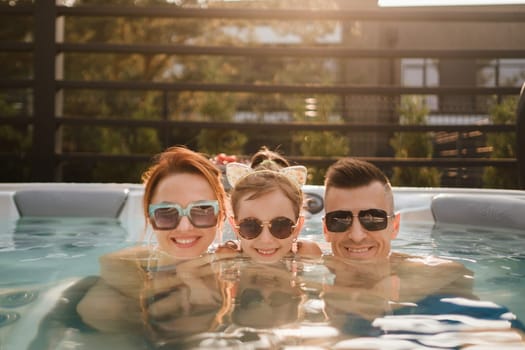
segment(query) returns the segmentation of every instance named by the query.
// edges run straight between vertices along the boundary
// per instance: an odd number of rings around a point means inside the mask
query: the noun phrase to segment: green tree
[[[3,160],[0,173],[0,181],[29,181],[30,173],[29,163],[26,158],[31,150],[32,140],[32,125],[12,124],[10,125],[0,125],[0,153],[10,156]],[[0,93],[0,117],[15,121],[19,117],[32,117],[31,103],[31,91],[27,89],[3,89]],[[4,79],[30,79],[33,75],[32,55],[24,52],[0,52],[0,76]],[[2,23],[0,27],[0,40],[5,41],[29,42],[33,40],[33,33],[32,26],[33,20],[32,16],[16,15],[12,16],[2,16]],[[29,1],[9,1],[1,0],[0,5],[5,6],[14,6],[20,4],[29,4]]]
[[[411,157],[424,158],[428,158],[432,156],[432,140],[431,135],[424,133],[419,133],[397,132],[389,142],[394,149],[396,158],[407,158]],[[428,167],[394,167],[393,175],[391,180],[393,185],[400,186],[425,186],[423,187],[439,186],[440,182],[440,174],[437,169]],[[425,124],[428,113],[428,109],[424,104],[424,100],[418,96],[404,96],[401,100],[401,104],[399,110],[400,120],[400,124],[411,125],[421,125]]]
[[[304,156],[323,157],[346,156],[350,153],[350,148],[346,136],[336,132],[326,131],[305,131],[294,134],[294,142],[299,145],[300,152]],[[335,96],[322,96],[308,97],[306,104],[304,98],[301,104],[295,103],[295,111],[294,115],[296,120],[313,119],[312,123],[319,122],[328,122],[335,105]],[[323,184],[326,168],[313,166],[308,168],[308,183],[313,184]],[[306,107],[312,104],[316,106]],[[308,115],[309,112],[313,112],[312,114]]]
[[[515,189],[519,188],[519,176],[517,168],[505,168],[485,167],[483,174],[483,181],[484,187],[495,188]],[[516,133],[491,133],[487,135],[487,145],[492,147],[491,158],[516,158]],[[495,104],[490,110],[490,114],[491,122],[495,124],[516,124],[516,110],[518,101],[518,97],[514,96],[508,96],[499,104]]]
[[[233,154],[241,154],[247,139],[246,135],[235,130],[201,130],[198,136],[198,147],[200,151],[212,155],[220,153]],[[213,121],[226,121],[231,120],[231,116],[235,113],[235,106],[234,97],[230,94],[224,98],[223,94],[208,94],[208,97],[201,106],[200,113],[205,116],[209,116]]]
[[[180,44],[192,37],[198,36],[203,30],[191,20],[179,20],[164,18],[122,18],[100,17],[75,17],[67,20],[64,30],[65,41],[79,43],[167,43]],[[167,73],[179,64],[173,55],[161,54],[72,54],[65,56],[64,75],[67,80],[150,81],[168,81],[173,78]],[[165,111],[163,107],[166,96],[160,91],[142,91],[108,90],[104,91],[66,90],[64,94],[64,105],[62,113],[65,119],[71,116],[105,119],[129,119],[158,120],[164,118]],[[109,128],[101,127],[81,127],[70,126],[62,128],[63,152],[97,153],[127,155],[152,155],[161,151],[168,131],[164,129],[142,128],[127,126]],[[96,164],[78,163],[65,164],[63,170],[64,180],[73,180],[81,175],[86,181],[138,181],[145,164],[97,162]],[[166,4],[165,1],[146,0],[137,2],[123,1],[112,2],[112,5],[124,4],[141,6]],[[75,1],[75,5],[98,5],[105,6],[107,2],[96,0]],[[196,5],[195,1],[184,1],[184,5]]]
[[[2,171],[0,171],[0,182],[28,181],[30,174],[28,165],[23,161],[23,157],[29,153],[32,142],[31,140],[32,134],[30,126],[20,126],[0,125],[0,148],[3,152],[9,152],[13,157],[5,161],[2,165]],[[0,93],[0,116],[14,118],[21,113],[17,106],[19,104],[9,103],[10,97],[7,93]]]
[[[336,81],[336,63],[333,59],[294,57],[247,57],[223,55],[190,55],[65,52],[63,58],[64,79],[75,81],[135,81],[270,84],[330,84]],[[192,18],[81,16],[65,16],[64,41],[70,43],[152,44],[250,46],[296,45],[296,43],[273,43],[260,36],[260,28],[271,29],[276,37],[292,37],[307,45],[328,45],[319,39],[336,31],[337,21],[284,21],[218,18],[210,19]],[[293,117],[303,121],[304,113],[304,97],[297,99],[287,94],[224,93],[193,91],[180,91],[92,90],[66,89],[60,92],[63,98],[62,110],[57,111],[62,118],[127,119],[159,120],[232,121],[238,111],[256,112],[261,117],[259,122],[267,122],[262,116],[275,111],[292,113]],[[243,154],[250,139],[262,139],[259,132],[250,133],[237,131],[187,128],[136,128],[129,124],[114,127],[86,126],[64,123],[57,134],[61,151],[65,153],[132,155],[152,155],[171,143],[185,144],[202,152],[211,154],[220,152]],[[63,181],[133,181],[138,178],[145,164],[134,165],[130,162],[96,162],[68,161],[62,167]],[[173,2],[162,0],[114,0],[111,5],[199,7],[290,8],[337,8],[337,2],[328,0],[280,0],[236,2],[204,2],[200,0],[180,0]],[[304,133],[296,136],[285,131],[263,136],[279,144],[284,143],[306,155],[323,155],[346,154],[348,150],[344,145],[344,137],[335,133]],[[0,32],[10,40],[32,41],[31,18],[27,18],[22,27],[22,21],[7,19],[18,26],[2,26]],[[12,70],[10,77],[30,77],[32,66],[31,55],[26,55],[27,64],[23,67],[18,64],[24,60],[8,58],[4,68]],[[67,2],[69,6],[107,6],[107,2],[100,0],[75,0]],[[26,131],[18,135],[10,128],[3,139],[19,144],[21,136],[28,137]],[[318,105],[327,108],[325,116],[333,114],[333,101],[324,101]],[[321,150],[338,137],[341,144],[333,142],[337,149]]]

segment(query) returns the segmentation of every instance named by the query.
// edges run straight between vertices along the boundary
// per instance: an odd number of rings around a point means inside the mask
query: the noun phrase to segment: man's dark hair
[[[390,185],[389,179],[387,177],[380,169],[371,163],[357,159],[348,157],[340,159],[328,168],[325,178],[325,187],[350,188],[355,188],[365,186],[375,181],[377,181],[385,185]]]

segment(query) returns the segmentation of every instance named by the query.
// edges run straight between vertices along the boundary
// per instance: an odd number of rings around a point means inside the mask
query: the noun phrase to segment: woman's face
[[[300,225],[295,228],[289,237],[281,239],[274,237],[270,232],[268,222],[277,217],[282,217],[289,218],[295,225],[297,222],[297,218],[290,200],[280,190],[275,190],[254,199],[249,199],[251,193],[241,198],[237,206],[238,210],[236,217],[236,225],[248,218],[255,218],[265,223],[261,233],[255,239],[245,239],[238,233],[242,249],[245,254],[256,261],[266,263],[274,263],[278,261],[291,251],[294,238],[296,238],[300,230]]]
[[[154,230],[160,249],[165,252],[177,258],[189,258],[196,257],[206,252],[211,243],[214,241],[217,229],[217,225],[209,228],[200,228],[194,227],[187,216],[182,216],[179,223],[175,228],[167,230]],[[217,198],[211,186],[204,176],[196,174],[186,173],[171,174],[161,180],[154,191],[151,204],[170,203],[179,205],[185,209],[189,204],[197,201],[210,200],[216,200]]]

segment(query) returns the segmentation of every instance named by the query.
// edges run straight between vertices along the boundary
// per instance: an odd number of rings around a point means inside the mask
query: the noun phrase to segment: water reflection
[[[306,298],[297,281],[297,274],[287,268],[285,264],[270,265],[256,264],[241,258],[231,258],[222,260],[208,261],[200,266],[194,262],[178,264],[172,269],[153,273],[146,283],[143,293],[144,319],[147,338],[154,348],[204,348],[213,346],[215,348],[235,348],[249,344],[259,347],[272,348],[282,341],[272,330],[295,324],[301,319],[301,306]]]
[[[168,268],[164,268],[159,271],[150,271],[149,278],[145,280],[144,289],[141,294],[141,301],[143,308],[143,317],[147,337],[153,346],[164,346],[168,344],[184,343],[186,337],[203,332],[215,331],[219,325],[219,317],[224,298],[221,294],[221,288],[213,265],[206,258],[182,262]]]
[[[390,260],[361,263],[345,261],[334,258],[325,261],[335,275],[334,283],[324,286],[323,300],[325,301],[325,310],[332,325],[341,331],[343,335],[333,348],[358,349],[431,349],[437,348],[458,349],[474,345],[484,346],[484,348],[509,347],[525,348],[523,337],[524,325],[506,308],[491,302],[478,300],[472,291],[471,277],[462,278],[460,270],[455,267],[451,271],[447,266],[444,270],[436,265],[422,266],[412,265],[407,268],[404,262]],[[474,337],[477,332],[486,332],[484,337]],[[458,278],[443,278],[451,274],[456,274]]]
[[[252,263],[239,266],[239,279],[234,284],[233,307],[231,313],[232,323],[238,326],[258,328],[273,328],[296,322],[300,319],[300,307],[304,301],[304,294],[299,287],[295,275],[283,266],[275,265],[265,265]]]
[[[327,256],[323,264],[297,261],[272,265],[257,264],[243,259],[228,259],[210,262],[208,266],[200,266],[198,270],[180,270],[159,273],[149,282],[145,321],[152,347],[162,349],[178,348],[183,349],[227,348],[232,349],[256,348],[275,349],[300,346],[305,347],[362,349],[399,348],[444,348],[457,349],[472,345],[525,347],[523,340],[523,326],[509,310],[495,303],[476,300],[468,271],[457,267],[437,268],[435,264],[417,264],[394,259],[370,262],[350,262]],[[472,335],[483,332],[483,338]],[[328,268],[321,271],[312,266]]]
[[[115,271],[105,277],[126,274],[128,288],[123,301],[123,294],[102,278],[74,286],[64,293],[61,300],[68,300],[55,308],[42,324],[39,336],[33,343],[35,349],[49,349],[54,345],[44,333],[58,335],[61,328],[64,339],[91,349],[94,344],[113,344],[99,349],[282,349],[426,349],[499,348],[525,348],[522,324],[510,310],[495,303],[478,299],[473,292],[472,279],[465,268],[440,268],[435,264],[423,264],[394,258],[371,262],[353,262],[327,256],[323,262],[291,260],[272,265],[258,264],[242,258],[220,258],[210,254],[197,259],[179,261],[164,259],[162,264],[141,261],[134,265],[137,273],[114,266]],[[95,298],[90,306],[85,299]],[[74,302],[80,298],[81,309]]]

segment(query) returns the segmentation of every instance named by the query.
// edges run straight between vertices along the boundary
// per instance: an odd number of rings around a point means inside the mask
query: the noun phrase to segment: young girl
[[[233,186],[230,195],[232,213],[229,219],[232,227],[239,240],[239,244],[230,241],[218,249],[216,253],[235,253],[240,252],[258,262],[269,263],[274,263],[286,256],[295,255],[315,257],[321,256],[321,250],[316,243],[308,241],[299,241],[298,237],[304,223],[304,216],[300,215],[303,205],[303,194],[301,188],[306,179],[306,168],[301,166],[287,167],[283,168],[278,166],[271,170],[266,170],[272,167],[268,162],[263,170],[255,170],[245,165],[237,163],[230,163],[227,167],[227,176],[229,181]]]

